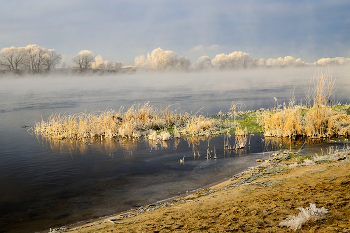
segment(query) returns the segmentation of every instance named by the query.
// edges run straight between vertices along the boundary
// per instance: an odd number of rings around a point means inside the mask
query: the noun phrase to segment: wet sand
[[[77,227],[66,229],[70,232],[79,232],[83,233],[92,232],[294,232],[290,228],[278,226],[280,222],[284,220],[290,215],[295,215],[299,213],[298,207],[309,207],[310,203],[316,204],[318,208],[324,207],[329,211],[326,215],[321,217],[315,222],[308,223],[296,232],[350,232],[350,159],[343,156],[336,161],[329,161],[313,165],[305,165],[293,167],[287,165],[293,163],[288,153],[281,153],[257,166],[237,175],[226,181],[208,189],[198,191],[185,197],[154,205],[145,206],[133,211]]]

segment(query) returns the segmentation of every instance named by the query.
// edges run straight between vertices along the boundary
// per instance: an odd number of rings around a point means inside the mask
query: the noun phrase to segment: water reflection
[[[218,151],[226,158],[227,157],[239,155],[244,155],[252,153],[257,153],[265,151],[272,151],[281,149],[284,146],[288,144],[288,139],[278,138],[265,138],[259,134],[250,134],[237,136],[224,134],[226,135],[214,136],[196,136],[177,138],[165,141],[161,140],[135,139],[120,138],[88,139],[81,140],[69,139],[61,140],[43,137],[37,135],[38,142],[45,146],[50,151],[53,153],[68,154],[72,156],[77,155],[84,155],[92,151],[96,151],[100,154],[108,155],[113,158],[117,154],[123,154],[124,157],[132,156],[135,151],[140,150],[140,147],[144,147],[151,152],[169,149],[176,151],[179,145],[182,141],[187,143],[188,149],[185,151],[192,151],[194,159],[204,158],[209,159]],[[301,143],[295,142],[296,146]],[[252,147],[256,148],[253,150],[250,148]]]
[[[260,135],[250,135],[250,146],[235,150],[224,150],[224,136],[174,139],[167,142],[157,142],[141,139],[136,141],[121,139],[89,141],[49,140],[29,135],[21,126],[27,125],[31,126],[42,118],[47,119],[53,112],[75,114],[80,112],[110,109],[118,109],[123,106],[127,109],[134,104],[149,101],[153,105],[158,107],[176,104],[174,108],[187,112],[202,110],[200,114],[215,114],[228,111],[232,101],[242,101],[247,106],[241,110],[252,110],[272,107],[274,103],[274,96],[281,102],[288,102],[294,93],[297,100],[305,97],[310,77],[315,74],[315,68],[307,68],[292,70],[284,69],[272,70],[190,74],[173,74],[167,77],[160,75],[147,75],[95,77],[28,77],[20,79],[0,79],[0,86],[0,156],[0,184],[4,191],[0,194],[0,231],[13,232],[35,232],[43,229],[126,210],[138,205],[148,204],[183,193],[189,190],[207,186],[256,165],[256,159],[264,159],[270,155],[266,151],[299,147],[306,141],[297,139],[290,144],[290,139],[276,138],[264,138]],[[337,91],[332,99],[343,102],[349,102],[349,71],[343,67],[334,69],[334,77],[337,77]],[[309,146],[303,146],[302,153],[315,154],[320,147],[330,146],[328,142]],[[233,135],[229,139],[229,143],[233,148],[237,139]],[[208,142],[211,159],[205,160],[208,150]],[[183,157],[184,163],[179,163]]]
[[[307,145],[309,146],[332,141],[335,138],[315,138],[303,137],[299,136],[299,137],[292,138],[286,137],[265,137],[262,142],[264,146],[264,151],[268,151],[281,150],[283,149],[300,151],[303,147]]]

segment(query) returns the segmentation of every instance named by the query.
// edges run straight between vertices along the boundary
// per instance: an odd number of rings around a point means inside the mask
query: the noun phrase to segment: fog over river
[[[228,112],[232,101],[242,101],[245,105],[241,111],[273,107],[277,98],[279,104],[286,103],[294,96],[297,104],[304,103],[311,79],[319,72],[314,66],[301,68],[240,70],[227,72],[124,74],[97,76],[50,76],[0,77],[0,232],[37,232],[90,219],[109,215],[179,195],[221,181],[257,164],[256,159],[266,159],[270,155],[265,151],[274,148],[266,148],[260,135],[251,136],[252,143],[250,147],[243,150],[230,152],[223,149],[224,139],[222,135],[210,139],[210,149],[216,148],[217,159],[205,160],[208,140],[203,138],[194,143],[183,138],[160,143],[154,143],[144,139],[133,141],[122,139],[115,139],[73,144],[65,141],[47,141],[30,133],[35,123],[47,118],[53,113],[76,114],[82,112],[103,111],[107,109],[119,110],[122,105],[125,111],[134,104],[143,104],[147,102],[159,109],[163,109],[170,104],[173,111],[213,115],[220,111]],[[350,79],[349,66],[329,68],[337,84],[330,100],[334,103],[350,103]],[[194,146],[201,156],[193,156]],[[178,161],[184,157],[184,164]]]

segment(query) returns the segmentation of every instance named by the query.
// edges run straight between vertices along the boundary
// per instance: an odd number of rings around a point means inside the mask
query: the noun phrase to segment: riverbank
[[[90,232],[194,232],[198,231],[215,232],[291,232],[290,228],[278,225],[290,215],[298,215],[298,207],[308,208],[310,203],[315,204],[317,208],[325,207],[329,213],[319,217],[315,222],[308,222],[301,227],[302,231],[315,232],[350,232],[350,162],[349,158],[350,150],[348,149],[334,150],[323,156],[303,156],[287,152],[278,154],[263,162],[258,166],[239,174],[226,181],[208,189],[198,191],[188,196],[155,205],[146,206],[133,211],[70,229],[56,229],[52,232],[64,231],[85,233]]]

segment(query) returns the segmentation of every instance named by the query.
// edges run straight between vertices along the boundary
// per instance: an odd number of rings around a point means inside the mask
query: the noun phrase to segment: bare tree
[[[29,71],[33,73],[39,73],[43,70],[45,66],[44,67],[46,56],[47,58],[48,49],[41,47],[35,44],[31,45],[27,45],[25,48],[27,54],[26,58],[26,63]]]
[[[194,69],[197,70],[206,70],[212,67],[211,62],[211,60],[209,56],[203,56],[199,57],[194,65]]]
[[[115,62],[113,68],[116,72],[118,72],[122,70],[123,64],[119,62]]]
[[[189,58],[182,56],[180,56],[178,60],[177,68],[184,71],[189,71],[191,64],[191,60],[190,62]]]
[[[112,68],[112,64],[109,60],[105,60],[104,63],[104,69],[108,71],[110,71]]]
[[[103,59],[101,55],[98,55],[94,57],[94,61],[92,62],[91,67],[94,70],[103,70],[104,68],[104,64]]]
[[[92,67],[92,62],[94,62],[95,57],[93,53],[91,51],[87,50],[81,50],[73,59],[73,63],[78,67],[81,72],[85,72]]]
[[[8,48],[3,48],[0,53],[0,60],[1,66],[5,66],[7,68],[11,71],[15,72],[19,72],[20,67],[23,66],[26,58],[26,52],[24,47],[15,48],[13,45],[12,47]]]
[[[60,63],[62,58],[61,55],[57,54],[55,50],[53,49],[48,49],[46,55],[45,53],[44,65],[46,69],[47,73],[48,72],[58,64]]]

